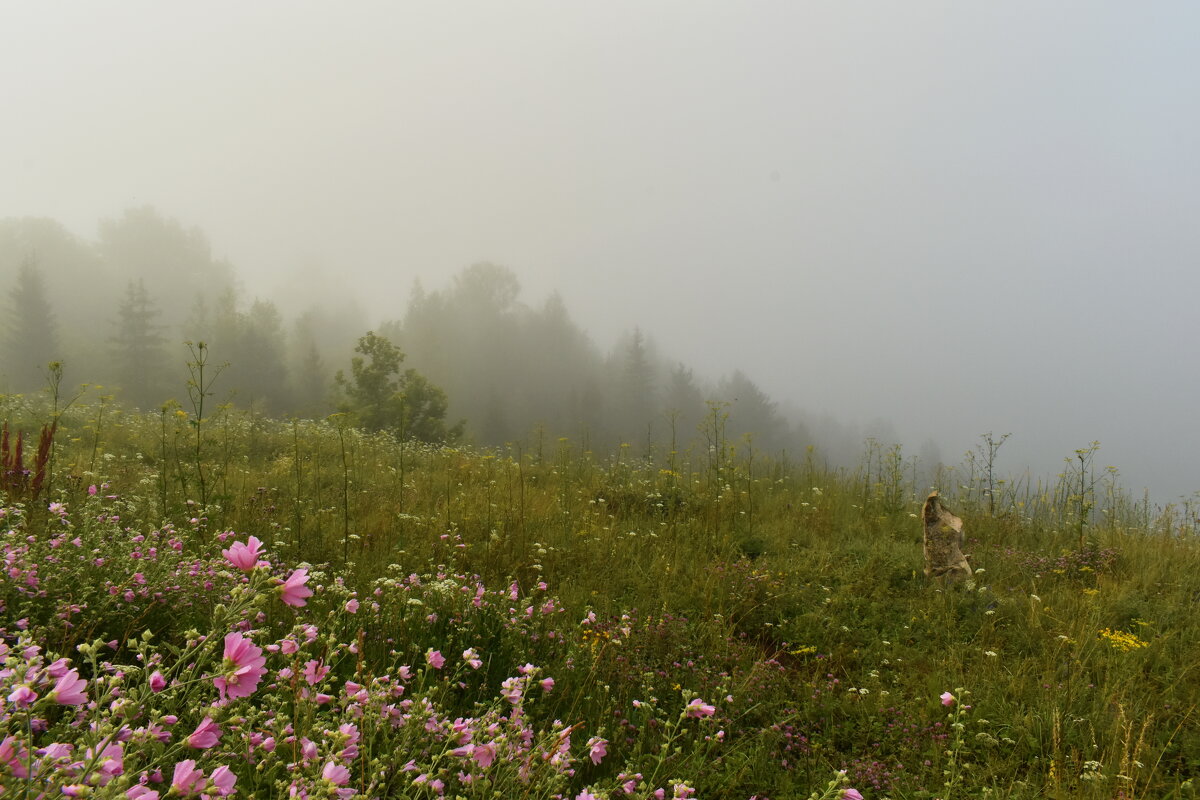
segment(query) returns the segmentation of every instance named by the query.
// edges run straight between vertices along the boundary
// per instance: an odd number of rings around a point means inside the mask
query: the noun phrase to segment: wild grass
[[[919,507],[926,491],[900,450],[869,442],[858,470],[825,470],[813,454],[767,456],[721,435],[683,452],[597,454],[565,439],[490,450],[405,443],[353,429],[346,420],[273,420],[228,407],[131,414],[103,400],[60,408],[35,397],[0,397],[0,416],[14,433],[54,430],[48,491],[11,475],[0,481],[1,602],[0,783],[7,791],[127,796],[208,795],[342,797],[700,797],[1037,798],[1189,798],[1200,761],[1198,725],[1200,560],[1189,508],[1152,509],[1091,474],[1086,447],[1057,483],[1005,482],[979,463],[941,474],[939,487],[966,524],[968,557],[978,573],[966,586],[942,587],[923,578]],[[261,650],[263,676],[248,694],[223,703],[214,679],[235,674],[243,657],[222,649],[235,634]],[[278,584],[303,568],[314,593],[302,608],[282,603]],[[221,553],[254,536],[265,564],[243,569]],[[66,703],[52,691],[69,669],[86,682],[86,702]],[[195,734],[208,718],[221,730],[215,743]]]

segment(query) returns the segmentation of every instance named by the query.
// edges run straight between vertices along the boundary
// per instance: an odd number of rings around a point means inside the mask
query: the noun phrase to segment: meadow
[[[0,739],[0,782],[4,796],[176,797],[673,798],[1191,798],[1200,757],[1197,729],[1200,566],[1191,506],[1157,508],[1122,491],[1115,472],[1096,468],[1094,446],[1067,455],[1061,475],[1045,481],[996,478],[987,447],[933,479],[964,524],[974,580],[950,588],[931,583],[922,574],[919,468],[897,448],[869,441],[857,469],[829,469],[817,453],[764,453],[726,432],[724,408],[715,405],[689,448],[642,442],[604,455],[537,433],[504,449],[432,446],[362,432],[338,415],[320,421],[271,419],[230,407],[133,413],[104,400],[3,396],[0,490]]]

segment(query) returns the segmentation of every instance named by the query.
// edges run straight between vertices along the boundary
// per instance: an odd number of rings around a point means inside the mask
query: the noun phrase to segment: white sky
[[[1166,498],[1200,488],[1196,363],[1200,188],[1200,5],[1189,2],[773,2],[207,2],[8,3],[0,14],[0,216],[50,216],[90,239],[99,219],[145,203],[207,233],[216,252],[235,263],[250,293],[290,300],[329,293],[329,287],[299,287],[295,275],[320,274],[361,298],[378,320],[400,315],[415,276],[434,289],[469,263],[488,259],[514,268],[534,303],[556,288],[601,346],[638,324],[668,353],[713,377],[739,366],[774,397],[854,423],[889,418],[912,448],[933,436],[951,462],[985,431],[1013,433],[1001,457],[1051,474],[1074,449],[1099,439],[1103,464],[1118,464],[1135,490],[1146,484]]]

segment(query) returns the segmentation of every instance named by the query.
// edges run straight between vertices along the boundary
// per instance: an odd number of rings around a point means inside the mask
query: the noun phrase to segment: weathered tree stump
[[[935,491],[928,496],[923,506],[925,576],[951,583],[968,578],[974,573],[962,551],[963,540],[962,520],[949,511],[942,502],[939,494]]]

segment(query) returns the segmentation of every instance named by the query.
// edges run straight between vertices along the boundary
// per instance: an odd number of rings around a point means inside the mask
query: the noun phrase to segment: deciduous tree
[[[461,436],[464,422],[447,427],[445,420],[448,402],[445,392],[430,382],[414,369],[400,370],[405,355],[387,338],[370,331],[359,340],[354,352],[361,354],[352,358],[349,378],[340,370],[335,381],[346,397],[341,410],[351,413],[359,425],[371,431],[389,430],[401,438],[435,442],[454,441]]]

